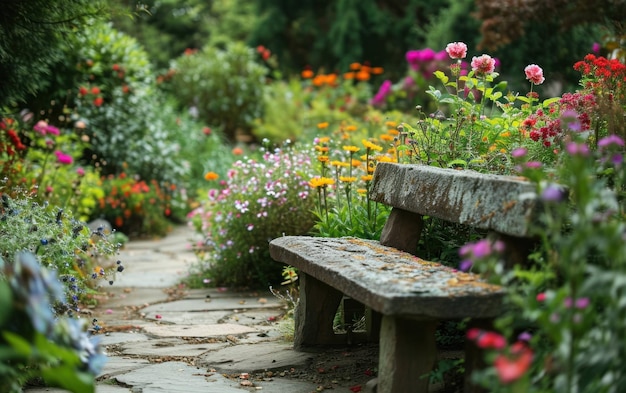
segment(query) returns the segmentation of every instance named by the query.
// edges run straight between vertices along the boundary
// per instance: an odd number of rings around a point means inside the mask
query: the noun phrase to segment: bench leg
[[[343,296],[341,292],[314,278],[304,273],[300,273],[300,299],[294,315],[295,322],[294,343],[294,347],[297,351],[307,347],[322,345],[330,345],[339,344],[339,337],[336,336],[333,329],[333,323],[339,305]]]
[[[421,377],[431,372],[436,362],[437,352],[435,341],[435,332],[438,321],[420,321],[397,318],[385,315],[382,319],[379,356],[377,393],[428,393],[429,377]]]

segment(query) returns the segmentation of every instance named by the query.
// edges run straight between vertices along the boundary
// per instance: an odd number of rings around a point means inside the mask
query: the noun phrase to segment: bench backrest
[[[456,223],[465,224],[478,228],[490,230],[507,237],[526,238],[530,236],[530,228],[538,213],[539,203],[534,185],[518,177],[484,174],[468,170],[446,169],[423,165],[401,164],[380,162],[376,168],[370,193],[371,199],[394,208],[381,237],[381,243],[411,252],[415,242],[416,231],[421,231],[421,216],[425,215]]]
[[[424,215],[432,216],[448,221],[496,231],[508,235],[524,237],[528,235],[529,227],[536,213],[538,202],[533,184],[518,177],[484,174],[468,170],[446,169],[422,165],[408,165],[382,162],[378,164],[374,176],[370,196],[372,200],[397,208]]]

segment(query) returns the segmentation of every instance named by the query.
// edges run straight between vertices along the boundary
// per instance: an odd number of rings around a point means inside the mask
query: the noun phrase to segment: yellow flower
[[[368,182],[372,180],[373,179],[373,175],[364,175],[360,177],[362,178],[361,179],[366,182]]]
[[[375,144],[367,140],[363,139],[362,142],[365,147],[371,150],[380,151],[384,150],[383,149],[382,147]]]
[[[499,135],[502,137],[510,137],[511,135],[512,134],[508,131],[506,131],[501,134]]]
[[[326,137],[322,137],[318,138],[319,143],[329,143],[330,141],[330,137],[324,136]],[[328,124],[328,123],[325,123],[327,128]]]
[[[396,129],[390,128],[392,129],[388,129],[387,132],[389,135],[396,136],[397,136],[401,133]]]
[[[349,125],[345,127],[346,131],[355,131],[357,130],[357,126],[353,125]]]
[[[217,173],[213,172],[207,172],[204,176],[205,180],[209,181],[214,180],[216,180],[220,177],[219,176]]]
[[[328,185],[332,185],[336,182],[331,178],[321,177],[314,177],[316,178],[312,178],[309,182],[309,186],[313,188],[319,188],[324,187]]]
[[[315,148],[316,151],[323,153],[325,153],[329,151],[329,148],[326,146],[322,146],[316,145]]]
[[[364,188],[360,188],[356,190],[359,194],[363,195],[367,194],[368,190]]]
[[[395,160],[389,156],[381,155],[382,156],[377,156],[376,159],[379,162],[394,162]]]
[[[394,121],[387,121],[385,124],[386,126],[390,128],[394,128],[397,127],[397,123]]]
[[[340,161],[335,160],[330,162],[331,165],[339,167],[348,167],[349,165],[348,163]]]
[[[317,157],[317,160],[320,162],[324,163],[329,162],[329,158],[330,157],[321,155]]]
[[[352,177],[340,176],[339,179],[341,182],[350,183],[354,182],[358,179],[356,177]]]
[[[351,152],[356,152],[361,149],[355,146],[342,146],[343,150]]]
[[[318,123],[317,126],[319,129],[324,129],[328,127],[329,125],[329,123],[327,122],[321,122],[323,123]],[[322,139],[321,137],[320,139]]]
[[[387,134],[383,134],[379,136],[382,141],[386,141],[389,142],[394,140],[394,136]]]
[[[352,167],[357,168],[361,166],[362,162],[362,161],[356,159],[352,159],[351,162]]]

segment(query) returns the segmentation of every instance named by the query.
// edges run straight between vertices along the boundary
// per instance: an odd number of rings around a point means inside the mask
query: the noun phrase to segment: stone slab
[[[215,311],[193,312],[160,311],[155,311],[150,308],[142,310],[147,320],[158,321],[162,323],[186,325],[199,324],[207,325],[216,324],[228,317],[230,313],[227,311]],[[158,314],[160,318],[156,318]]]
[[[143,334],[139,333],[114,332],[110,333],[97,335],[99,337],[100,343],[103,347],[104,346],[127,343],[130,342],[144,342],[149,340],[149,337]]]
[[[190,325],[161,325],[163,324],[147,325],[144,327],[144,331],[148,334],[160,337],[216,337],[230,335],[235,335],[253,333],[258,331],[252,328],[236,324],[212,324],[202,325],[198,324]]]
[[[130,388],[113,385],[107,384],[96,385],[95,393],[134,393]],[[53,388],[29,388],[24,390],[24,393],[68,393],[69,391],[61,389]]]
[[[236,383],[216,373],[209,373],[204,369],[188,365],[182,362],[167,362],[156,364],[115,377],[118,382],[131,386],[133,392],[148,393],[242,393],[241,389],[233,387]]]
[[[217,300],[209,299],[184,299],[170,302],[151,305],[141,310],[146,314],[157,313],[162,313],[170,311],[181,311],[196,312],[205,311],[228,310],[242,310],[262,308],[277,308],[281,306],[277,301],[272,301],[265,299],[259,302],[259,298],[245,298],[234,297],[230,298],[222,298]]]
[[[196,344],[189,344],[184,340],[177,338],[170,338],[166,339],[151,340],[148,342],[130,342],[122,345],[122,353],[126,355],[145,356],[162,356],[189,357],[198,356],[204,353],[217,350],[229,345],[230,344],[224,342]]]
[[[98,376],[98,378],[112,376],[125,373],[134,370],[150,365],[149,361],[144,359],[135,359],[127,357],[112,356],[108,356],[106,362],[102,371]]]
[[[289,343],[269,342],[263,342],[255,344],[231,346],[217,351],[204,354],[198,357],[195,364],[202,367],[213,368],[221,372],[232,373],[237,373],[246,372],[251,373],[259,371],[272,370],[277,370],[287,368],[304,366],[312,359],[311,354],[303,352],[296,352],[293,348],[293,344]]]

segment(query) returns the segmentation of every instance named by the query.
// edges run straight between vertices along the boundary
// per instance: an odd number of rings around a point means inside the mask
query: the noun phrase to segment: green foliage
[[[12,265],[14,254],[19,251],[27,251],[33,254],[40,265],[55,271],[65,288],[66,299],[61,308],[56,311],[60,314],[66,312],[72,313],[78,309],[78,302],[101,282],[113,282],[116,266],[104,268],[99,265],[106,259],[117,251],[117,246],[110,243],[102,230],[92,232],[81,222],[75,219],[70,212],[46,203],[38,203],[24,195],[15,199],[3,193],[0,211],[0,256],[7,263]]]
[[[177,148],[164,124],[167,116],[175,116],[162,95],[158,91],[146,53],[134,39],[114,30],[110,24],[93,24],[78,37],[76,46],[69,55],[73,55],[77,60],[82,79],[78,87],[76,102],[78,115],[85,123],[84,133],[90,140],[93,152],[85,157],[101,168],[103,175],[125,172],[136,174],[143,179],[173,182],[184,172],[176,154]]]
[[[199,253],[203,260],[194,275],[202,274],[211,279],[215,285],[230,285],[242,287],[265,286],[279,278],[282,267],[269,257],[268,241],[278,236],[305,234],[312,228],[314,218],[312,214],[314,199],[309,196],[307,180],[310,176],[310,158],[306,153],[289,150],[277,150],[273,152],[264,151],[258,159],[248,158],[235,162],[221,185],[210,190],[206,200],[190,214],[190,219],[198,232],[206,236],[206,241]]]
[[[220,127],[229,140],[234,140],[238,131],[249,131],[254,120],[262,114],[263,89],[267,69],[255,61],[255,52],[241,43],[229,43],[224,50],[207,46],[201,52],[186,54],[176,60],[174,64],[176,72],[172,80],[171,91],[182,105],[187,108],[194,108],[200,118],[207,124],[215,125]]]
[[[0,390],[9,393],[19,393],[26,384],[44,381],[47,386],[59,387],[74,393],[95,392],[95,377],[101,370],[105,357],[98,343],[87,333],[85,320],[65,317],[56,317],[53,312],[53,308],[64,301],[63,289],[53,270],[42,268],[33,254],[21,251],[11,257],[11,262],[7,263],[0,257],[0,325]]]
[[[49,85],[51,78],[51,68],[54,63],[63,59],[63,48],[66,44],[67,36],[72,35],[78,26],[84,25],[89,17],[104,16],[105,12],[104,2],[85,0],[24,0],[18,1],[3,2],[0,18],[0,80],[0,108],[16,104],[35,94]]]

